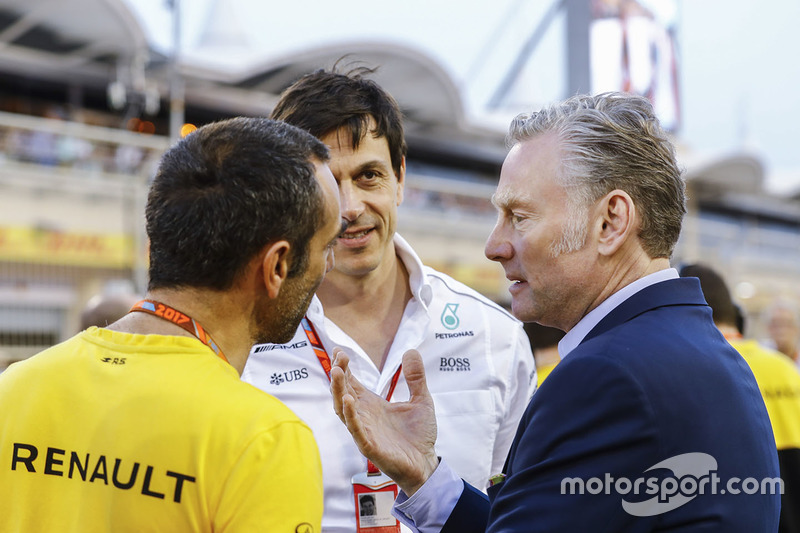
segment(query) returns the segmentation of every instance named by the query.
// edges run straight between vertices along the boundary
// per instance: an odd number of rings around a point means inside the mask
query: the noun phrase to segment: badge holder
[[[369,461],[367,472],[359,473],[352,478],[354,493],[357,533],[401,533],[399,521],[390,513],[398,493],[398,486]]]

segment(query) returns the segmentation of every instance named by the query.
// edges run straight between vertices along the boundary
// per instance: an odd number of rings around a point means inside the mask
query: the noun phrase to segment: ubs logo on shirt
[[[462,371],[471,371],[470,362],[469,358],[443,357],[440,360],[440,365],[439,369],[441,372]]]
[[[281,384],[308,378],[309,377],[307,368],[301,368],[287,371],[282,373],[273,373],[270,380],[271,385],[279,386]]]

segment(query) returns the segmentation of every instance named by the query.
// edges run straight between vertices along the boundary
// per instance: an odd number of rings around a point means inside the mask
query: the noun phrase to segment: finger
[[[335,347],[333,351],[334,360],[331,370],[331,391],[334,403],[334,411],[344,424],[342,401],[343,396],[349,393],[352,394],[351,389],[348,382],[350,377],[349,368],[349,359],[345,352],[339,347]]]
[[[366,430],[363,424],[357,408],[355,399],[349,395],[345,395],[342,400],[343,408],[343,422],[350,433],[359,450],[363,453],[368,445],[368,440]]]
[[[417,350],[408,350],[403,356],[402,369],[410,392],[411,398],[418,397],[429,397],[430,395],[427,387],[424,366],[421,356]]]
[[[344,391],[346,388],[345,382],[346,378],[342,369],[338,366],[334,366],[331,371],[331,390],[333,401],[334,410],[340,420],[344,423],[345,421],[343,414],[343,403],[342,399],[344,395]]]
[[[341,394],[349,393],[358,399],[367,390],[352,373],[349,368],[349,357],[344,350],[336,346],[333,351],[334,357],[333,366],[341,368],[343,371],[346,379],[344,381],[345,387]]]
[[[349,363],[349,358],[344,350],[337,346],[333,350],[333,366],[338,367],[345,371],[348,369]]]

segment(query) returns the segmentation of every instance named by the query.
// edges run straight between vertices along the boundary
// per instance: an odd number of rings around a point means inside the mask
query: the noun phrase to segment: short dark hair
[[[715,323],[720,325],[737,326],[737,310],[726,284],[721,275],[708,266],[699,264],[691,264],[682,266],[679,272],[681,277],[695,277],[699,279],[703,293],[708,304],[712,310],[712,316]]]
[[[229,289],[251,259],[268,244],[278,239],[286,239],[292,246],[290,276],[305,272],[308,243],[320,225],[323,202],[322,190],[315,177],[314,160],[325,163],[329,157],[327,148],[317,139],[298,128],[271,119],[238,117],[206,125],[188,135],[164,154],[149,193],[146,208],[146,226],[150,244],[149,289],[191,287],[219,290]]]
[[[284,121],[308,131],[316,137],[321,138],[342,128],[347,128],[352,136],[352,145],[354,149],[358,147],[362,138],[366,135],[370,120],[374,118],[375,128],[372,132],[375,138],[385,137],[388,143],[393,170],[399,175],[403,157],[407,151],[403,128],[402,113],[395,99],[374,81],[365,77],[377,70],[364,67],[359,67],[344,73],[337,72],[335,67],[330,71],[321,69],[302,77],[285,90],[271,114],[271,118]]]

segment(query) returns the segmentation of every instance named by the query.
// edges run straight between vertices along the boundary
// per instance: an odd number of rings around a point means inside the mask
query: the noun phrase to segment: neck
[[[605,283],[594,300],[578,319],[578,320],[597,307],[612,295],[628,285],[646,276],[670,267],[669,260],[665,258],[649,258],[640,247],[633,257],[616,262],[609,267]]]
[[[798,361],[800,358],[800,346],[796,343],[786,343],[776,347],[777,350],[783,353],[795,361]]]
[[[353,276],[342,273],[334,269],[325,278],[317,291],[317,295],[325,308],[326,313],[355,312],[367,315],[376,310],[385,309],[395,306],[400,306],[404,308],[411,296],[408,273],[402,262],[396,255],[392,255],[386,265],[362,276]]]
[[[177,290],[167,289],[161,289],[148,292],[146,298],[169,306],[195,320],[215,341],[229,362],[241,376],[252,343],[249,330],[246,310],[235,301],[229,293],[208,290],[188,289]],[[109,329],[136,334],[157,334],[196,338],[195,335],[168,320],[145,313],[130,313],[110,326]],[[214,355],[212,349],[208,348],[210,355]]]
[[[364,276],[349,276],[335,270],[328,274],[318,290],[317,295],[322,303],[326,316],[360,345],[373,361],[378,369],[382,369],[406,306],[412,295],[409,285],[409,275],[403,263],[396,255],[392,255],[388,268],[375,270]]]

